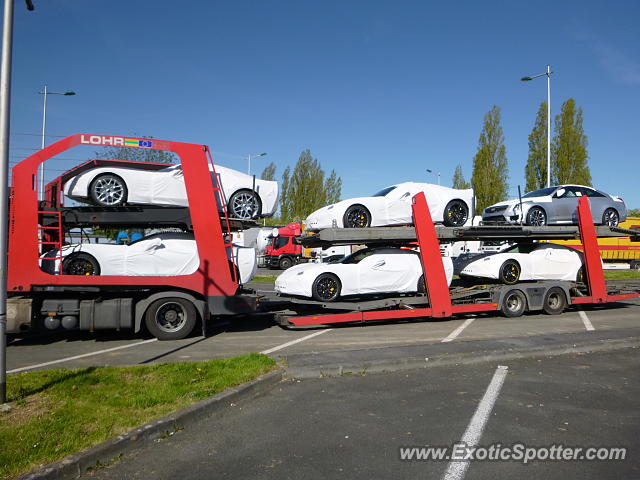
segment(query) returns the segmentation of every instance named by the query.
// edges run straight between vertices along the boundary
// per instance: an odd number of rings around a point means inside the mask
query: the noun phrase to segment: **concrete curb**
[[[566,342],[547,342],[549,337],[543,336],[542,341],[529,344],[521,343],[516,339],[512,342],[505,341],[490,345],[482,345],[485,341],[462,342],[447,344],[434,344],[406,347],[384,347],[377,349],[344,351],[325,354],[292,355],[287,357],[286,378],[316,378],[352,374],[379,373],[483,362],[507,361],[528,358],[615,350],[640,347],[640,337],[627,334],[617,338],[596,338],[590,339],[576,338]],[[462,351],[455,349],[462,347],[465,343],[470,347]]]
[[[141,446],[141,441],[148,441],[172,434],[177,431],[188,427],[194,424],[204,417],[229,407],[231,403],[248,400],[267,392],[283,379],[283,370],[277,370],[261,376],[254,380],[232,388],[137,428],[123,435],[108,440],[77,453],[72,454],[58,461],[19,477],[18,480],[48,480],[74,478],[84,473],[90,468],[109,463],[116,459],[125,453]]]

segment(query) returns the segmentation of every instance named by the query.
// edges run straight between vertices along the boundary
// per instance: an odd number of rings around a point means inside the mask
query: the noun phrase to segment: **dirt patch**
[[[32,418],[39,418],[50,414],[55,408],[50,399],[42,393],[37,393],[26,398],[18,403],[14,402],[11,406],[13,407],[10,411],[0,414],[0,430],[4,430],[11,427],[12,428],[28,423]]]

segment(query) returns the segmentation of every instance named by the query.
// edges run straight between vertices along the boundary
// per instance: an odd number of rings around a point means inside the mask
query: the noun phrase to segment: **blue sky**
[[[11,136],[11,161],[18,161],[40,146],[43,84],[53,91],[76,90],[77,97],[49,96],[47,122],[48,141],[74,133],[152,136],[156,138],[208,144],[221,164],[245,171],[247,154],[265,152],[269,155],[252,163],[256,174],[270,161],[276,162],[279,177],[286,165],[294,165],[301,151],[308,147],[327,172],[334,168],[343,179],[343,198],[370,194],[389,184],[410,180],[436,182],[424,169],[442,172],[442,183],[449,186],[456,164],[461,164],[469,180],[484,115],[495,104],[501,108],[512,196],[524,181],[524,166],[528,152],[527,139],[541,101],[546,100],[546,81],[519,82],[521,76],[544,72],[548,63],[552,65],[552,116],[570,96],[582,107],[594,186],[624,197],[629,207],[640,207],[639,169],[640,107],[640,3],[631,1],[594,2],[432,1],[206,1],[34,0],[36,11],[27,12],[23,1],[15,1]],[[60,161],[49,173],[67,167]]]

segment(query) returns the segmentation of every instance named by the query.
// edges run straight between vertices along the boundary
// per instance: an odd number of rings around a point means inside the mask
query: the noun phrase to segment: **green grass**
[[[640,279],[640,271],[624,270],[604,270],[605,279]]]
[[[14,407],[10,412],[0,413],[0,478],[10,478],[128,431],[140,425],[220,392],[229,387],[243,383],[275,368],[275,362],[267,356],[254,353],[237,357],[190,363],[179,363],[124,367],[95,367],[70,370],[60,369],[7,375],[8,399]]]
[[[250,281],[257,282],[274,282],[277,277],[277,275],[270,276],[262,275],[257,275]]]

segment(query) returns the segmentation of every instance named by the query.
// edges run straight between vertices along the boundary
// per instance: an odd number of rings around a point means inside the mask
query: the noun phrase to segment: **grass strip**
[[[254,277],[253,276],[252,282],[264,282],[262,283],[269,282],[274,283],[276,278],[277,278],[277,275],[273,276],[259,275]]]
[[[605,279],[640,279],[640,271],[628,270],[604,270]]]
[[[251,380],[275,368],[275,362],[267,356],[255,353],[236,357],[199,362],[162,364],[124,367],[96,367],[25,372],[7,376],[8,399],[14,409],[0,414],[0,479],[11,478],[126,432],[152,420],[216,394],[228,388]]]

